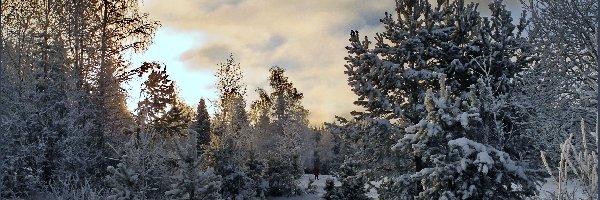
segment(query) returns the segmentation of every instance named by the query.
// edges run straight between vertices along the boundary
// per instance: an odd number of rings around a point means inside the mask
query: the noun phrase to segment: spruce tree
[[[154,130],[157,132],[167,136],[171,136],[180,135],[180,136],[187,135],[188,133],[187,129],[193,118],[193,112],[191,107],[186,104],[178,97],[176,92],[175,94],[175,100],[170,106],[169,110],[161,117],[159,121],[154,124]]]
[[[210,117],[207,110],[206,105],[205,99],[200,99],[200,100],[197,107],[195,120],[192,124],[190,128],[196,132],[197,134],[197,148],[199,152],[203,152],[207,145],[209,145],[210,141],[210,125],[211,127]]]

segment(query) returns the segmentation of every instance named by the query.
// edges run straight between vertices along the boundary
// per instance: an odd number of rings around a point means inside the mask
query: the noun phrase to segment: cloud
[[[267,0],[147,0],[143,8],[152,17],[162,22],[163,26],[182,32],[202,32],[206,39],[204,43],[184,53],[178,58],[192,68],[208,69],[212,71],[232,53],[237,61],[241,63],[248,86],[249,101],[255,99],[254,88],[265,87],[267,83],[268,69],[276,65],[287,69],[287,74],[299,90],[305,94],[304,105],[311,111],[313,124],[332,120],[334,115],[345,115],[356,108],[351,104],[357,97],[351,92],[343,73],[350,30],[359,30],[362,35],[374,36],[374,33],[383,30],[379,20],[387,12],[394,12],[394,0],[331,0],[319,1],[315,0],[295,1]]]

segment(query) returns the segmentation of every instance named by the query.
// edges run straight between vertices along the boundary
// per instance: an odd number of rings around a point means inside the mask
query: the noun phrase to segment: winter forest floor
[[[274,200],[305,200],[320,199],[326,193],[325,189],[325,181],[329,178],[333,178],[335,181],[335,186],[338,187],[342,184],[334,177],[330,175],[320,175],[318,180],[314,181],[311,185],[315,185],[316,187],[314,194],[305,194],[300,196],[280,197],[271,197],[267,199]],[[314,179],[314,175],[310,174],[304,174],[301,178],[297,183],[299,187],[306,191],[306,190],[311,179]],[[366,195],[374,199],[378,199],[377,197],[378,195],[375,189],[371,189],[372,190]],[[372,183],[376,186],[380,185],[377,183]]]
[[[316,189],[314,194],[305,194],[300,196],[280,197],[271,197],[268,199],[275,200],[302,200],[319,199],[326,193],[324,189],[325,185],[325,181],[329,178],[334,178],[335,182],[335,186],[341,186],[341,183],[335,179],[335,178],[330,175],[320,175],[318,180],[316,180],[311,184],[316,186]],[[311,179],[314,179],[314,175],[310,174],[304,174],[301,178],[301,179],[297,181],[298,186],[301,188],[306,191],[306,190]]]
[[[316,187],[315,193],[311,194],[305,194],[300,196],[280,197],[270,197],[267,199],[274,200],[309,200],[320,199],[326,192],[324,188],[325,186],[325,181],[329,178],[333,178],[335,181],[335,186],[338,187],[342,184],[334,177],[330,175],[320,175],[319,180],[315,180],[311,185],[315,185]],[[554,197],[553,193],[557,190],[557,186],[550,178],[546,178],[545,183],[538,188],[540,193],[538,197],[533,199],[551,199]],[[568,190],[571,195],[574,190],[574,199],[584,199],[586,198],[580,188],[578,183],[574,181],[569,181],[567,185]],[[297,183],[299,187],[306,191],[310,179],[314,179],[314,175],[310,174],[304,174],[301,178]],[[378,199],[378,195],[376,189],[371,189],[367,196],[373,199]],[[381,184],[379,183],[372,183],[377,187]]]

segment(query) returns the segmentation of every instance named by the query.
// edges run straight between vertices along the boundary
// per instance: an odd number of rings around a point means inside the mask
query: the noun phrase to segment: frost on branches
[[[335,175],[341,178],[341,187],[335,187],[328,177],[326,180],[326,194],[322,197],[327,200],[347,199],[360,200],[366,200],[371,199],[365,194],[369,191],[365,187],[366,181],[365,177],[361,174],[358,173],[360,164],[351,158],[347,158],[341,167],[340,165],[339,173]]]
[[[523,2],[523,7],[531,14],[530,25],[528,31],[529,41],[534,48],[535,55],[540,58],[524,76],[527,78],[526,91],[530,94],[530,99],[535,106],[532,130],[539,144],[546,152],[548,157],[555,158],[560,158],[560,145],[571,133],[578,132],[579,121],[582,117],[589,127],[595,126],[597,111],[597,81],[598,75],[596,30],[597,26],[596,21],[598,6],[598,1],[591,0],[566,1],[562,0],[532,0]]]
[[[546,168],[552,179],[557,185],[557,189],[553,195],[556,199],[567,199],[575,196],[579,189],[587,199],[596,199],[598,195],[597,187],[598,189],[598,157],[595,148],[589,148],[589,142],[586,135],[588,134],[585,129],[585,123],[583,119],[581,121],[581,141],[576,142],[573,133],[560,145],[560,159],[558,164],[557,173],[551,168],[548,162],[544,151],[541,152],[542,159]],[[579,187],[570,190],[567,186],[567,182],[576,180],[579,185]],[[596,137],[596,145],[598,145],[598,141]]]
[[[510,178],[511,170],[502,165],[488,166],[486,175],[482,170],[473,175],[466,175],[454,167],[463,158],[475,161],[479,152],[474,154],[457,151],[449,142],[463,137],[486,146],[487,154],[481,154],[481,162],[486,155],[493,161],[509,159],[508,154],[492,153],[491,148],[500,151],[510,150],[510,156],[523,149],[508,149],[518,137],[524,145],[529,141],[523,135],[525,116],[521,116],[527,107],[511,102],[520,82],[520,75],[533,61],[530,47],[522,34],[526,24],[523,17],[518,25],[512,24],[512,16],[500,0],[493,1],[489,6],[491,17],[481,17],[476,3],[467,4],[464,0],[438,1],[438,5],[432,5],[426,0],[398,0],[396,4],[396,14],[386,14],[382,20],[385,30],[377,34],[373,42],[367,38],[362,39],[357,31],[351,32],[345,73],[353,92],[359,96],[355,104],[363,108],[363,112],[353,112],[353,120],[340,120],[343,127],[334,127],[349,146],[354,146],[354,151],[351,155],[356,157],[361,164],[362,171],[370,182],[388,178],[378,190],[381,198],[420,198],[425,199],[445,197],[460,199],[463,195],[477,199],[495,195],[518,198],[535,194],[530,186],[533,179],[517,176]],[[494,180],[468,192],[470,185],[480,185],[470,180],[486,180]],[[496,187],[503,187],[498,194],[489,194]],[[451,182],[455,177],[464,182],[466,189],[462,189],[463,182]],[[514,182],[521,190],[510,190]],[[496,178],[496,172],[504,174],[502,178]],[[518,144],[518,148],[527,146]]]
[[[449,199],[491,199],[498,198],[505,199],[522,198],[535,195],[536,190],[533,179],[527,175],[525,169],[512,160],[508,154],[493,147],[466,138],[476,138],[480,132],[472,132],[473,128],[481,121],[477,104],[473,104],[471,100],[465,100],[449,94],[443,75],[440,81],[442,91],[435,93],[428,89],[424,102],[427,112],[427,116],[416,124],[405,129],[406,133],[393,148],[414,155],[415,171],[400,175],[392,181],[392,188],[400,197],[416,197],[420,199],[442,198]]]
[[[214,170],[210,168],[202,171],[203,166],[198,156],[197,145],[197,137],[195,131],[189,131],[188,136],[177,141],[177,163],[178,169],[174,176],[169,177],[172,179],[171,190],[165,192],[165,195],[173,199],[188,199],[192,200],[209,199],[221,199],[221,194],[219,193],[221,186],[221,177],[215,174]]]
[[[105,178],[110,188],[110,195],[107,199],[146,199],[149,197],[162,195],[162,191],[168,187],[162,182],[163,176],[167,171],[165,151],[165,145],[164,141],[158,140],[156,134],[142,132],[131,135],[131,140],[127,143],[124,149],[124,154],[117,165],[107,167],[109,175]]]

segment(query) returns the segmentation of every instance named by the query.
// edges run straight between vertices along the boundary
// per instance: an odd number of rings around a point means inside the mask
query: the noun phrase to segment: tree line
[[[345,69],[349,86],[358,97],[354,103],[362,109],[319,128],[310,127],[308,120],[309,111],[302,106],[303,95],[286,76],[284,68],[272,67],[269,71],[269,88],[257,88],[258,99],[248,103],[240,65],[233,56],[218,65],[216,86],[219,96],[210,102],[217,108],[213,117],[206,110],[207,100],[201,98],[196,109],[183,103],[165,65],[150,61],[133,67],[123,55],[146,50],[160,24],[139,11],[138,0],[38,0],[34,1],[4,0],[0,2],[0,134],[0,198],[111,199],[264,199],[269,196],[290,196],[304,193],[296,181],[308,169],[318,167],[337,176],[343,185],[336,188],[330,179],[324,199],[367,199],[368,188],[376,188],[380,199],[520,199],[538,196],[539,183],[549,175],[562,186],[570,174],[585,184],[584,196],[596,198],[596,153],[587,149],[598,144],[586,138],[597,124],[596,99],[597,61],[595,11],[598,5],[595,1],[530,0],[521,2],[525,10],[516,24],[503,2],[496,0],[488,5],[490,16],[482,16],[480,5],[459,0],[448,0],[431,3],[426,0],[397,0],[393,13],[385,13],[381,21],[384,29],[372,38],[362,37],[357,30],[350,33]],[[120,86],[136,77],[143,77],[142,98],[133,112],[125,107],[126,91]],[[562,198],[574,192],[559,190],[555,195]],[[574,136],[573,132],[582,132],[582,138]]]

